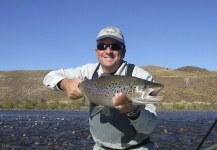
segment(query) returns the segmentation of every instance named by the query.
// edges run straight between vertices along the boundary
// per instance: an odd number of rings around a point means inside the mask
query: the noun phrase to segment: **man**
[[[156,126],[156,115],[155,106],[152,104],[146,104],[145,109],[141,111],[137,106],[127,103],[128,99],[123,93],[117,93],[112,100],[115,107],[110,109],[111,113],[109,116],[105,116],[100,112],[94,115],[89,117],[90,131],[95,142],[94,150],[119,149],[135,149],[139,150],[146,149],[154,149],[154,143],[150,141],[149,134],[153,131]],[[46,75],[43,81],[45,85],[51,89],[56,90],[61,90],[66,91],[68,97],[72,99],[77,99],[83,97],[83,95],[79,89],[78,84],[86,77],[89,79],[98,77],[104,73],[115,75],[126,75],[127,70],[128,66],[127,62],[123,60],[125,56],[126,51],[124,37],[122,33],[118,28],[112,27],[108,27],[101,30],[98,35],[96,40],[97,46],[95,50],[99,63],[91,64],[87,64],[80,67],[60,70],[52,71]],[[152,76],[147,72],[139,67],[135,66],[132,72],[132,76],[138,77],[146,80],[153,81]],[[90,106],[90,114],[96,105],[91,103]]]

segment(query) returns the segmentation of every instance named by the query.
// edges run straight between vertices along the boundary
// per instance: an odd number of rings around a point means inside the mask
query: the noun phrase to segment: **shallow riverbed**
[[[10,110],[0,110],[0,149],[10,150],[13,149],[19,150],[28,149],[58,149],[87,150],[91,150],[94,143],[89,133],[88,118],[88,112],[64,111],[52,111]],[[151,139],[156,142],[156,149],[165,150],[195,150],[214,122],[217,117],[217,112],[158,112],[158,123],[157,127],[151,136]],[[203,148],[217,143],[217,125],[216,125],[203,145]]]

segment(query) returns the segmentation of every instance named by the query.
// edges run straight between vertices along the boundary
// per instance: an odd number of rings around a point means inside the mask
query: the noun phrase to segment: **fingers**
[[[114,97],[113,98],[113,102],[114,106],[122,105],[126,103],[129,103],[129,101],[127,97],[122,93],[116,93]]]
[[[127,104],[123,105],[115,106],[115,108],[125,113],[131,112],[132,111],[136,109],[137,109],[137,107],[131,104]]]
[[[69,97],[71,99],[77,99],[83,97],[83,94],[78,87],[78,85],[81,81],[82,83],[82,80],[78,78],[72,79],[66,79],[68,78],[64,79],[60,82],[60,86],[62,90],[63,89],[66,93],[68,98]]]
[[[67,92],[67,96],[71,99],[77,99],[83,97],[83,95],[79,88],[78,89],[78,85],[81,81],[82,83],[82,80],[77,78],[75,79],[69,79],[68,82],[66,92]]]
[[[132,104],[127,97],[128,96],[126,96],[122,93],[116,93],[112,100],[115,107],[117,109],[125,113],[130,112],[138,108],[136,107],[138,106],[132,105]]]

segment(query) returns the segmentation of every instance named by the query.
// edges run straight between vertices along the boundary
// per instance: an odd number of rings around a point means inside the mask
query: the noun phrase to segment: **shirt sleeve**
[[[152,104],[147,104],[145,108],[145,110],[141,110],[140,115],[136,120],[131,120],[130,119],[131,123],[137,131],[139,133],[149,134],[155,129],[156,125],[156,123],[157,115],[155,109],[157,108]]]
[[[132,125],[134,126],[138,133],[150,134],[154,129],[155,129],[156,125],[157,116],[156,109],[155,105],[150,103],[145,105],[144,110],[142,109],[138,118],[134,120],[130,120]],[[154,82],[154,80],[152,76],[148,72],[144,70],[139,67],[135,66],[133,73],[133,76],[144,79],[150,81]]]
[[[71,78],[71,79],[75,78],[79,78],[83,80],[85,77],[90,78],[93,73],[95,67],[96,69],[97,64],[88,64],[80,67],[74,68],[64,69],[54,70],[50,72],[44,77],[43,84],[49,88],[53,90],[60,90],[57,85],[58,83],[59,82],[65,78]]]
[[[43,81],[43,84],[49,88],[53,90],[60,90],[57,85],[57,83],[64,79],[65,77],[66,79],[65,71],[62,69],[58,70],[55,70],[48,73],[45,77]]]

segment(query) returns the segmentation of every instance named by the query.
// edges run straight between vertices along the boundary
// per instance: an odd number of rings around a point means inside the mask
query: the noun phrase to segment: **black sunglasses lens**
[[[111,50],[120,50],[121,49],[121,45],[117,43],[114,43],[110,45]]]
[[[102,43],[98,43],[100,44],[97,44],[97,49],[100,50],[104,50],[108,47],[104,44]]]
[[[97,45],[97,49],[100,50],[106,50],[108,46],[109,46],[111,50],[117,51],[120,50],[120,49],[125,47],[125,46],[118,43],[108,44],[100,43],[98,44]]]

